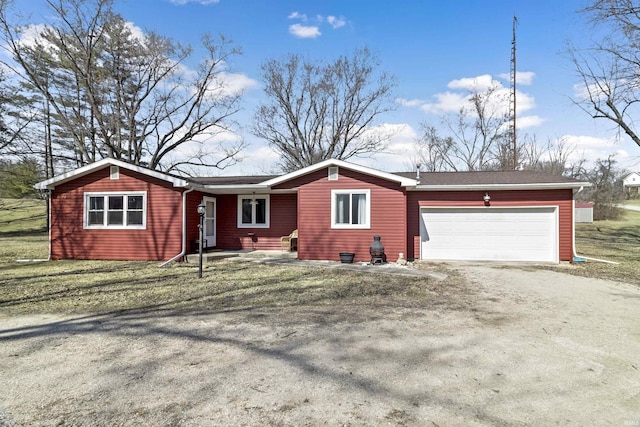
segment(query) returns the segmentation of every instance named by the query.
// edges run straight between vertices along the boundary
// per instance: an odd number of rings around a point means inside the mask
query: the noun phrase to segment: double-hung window
[[[84,228],[140,229],[146,228],[146,192],[126,192],[122,193],[85,193],[85,210]]]
[[[269,195],[238,195],[238,215],[237,224],[238,228],[269,228],[270,208],[270,200]]]
[[[370,228],[370,190],[332,190],[331,207],[331,214],[332,228]]]

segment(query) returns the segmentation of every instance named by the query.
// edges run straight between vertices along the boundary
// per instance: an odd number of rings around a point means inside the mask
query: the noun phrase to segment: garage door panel
[[[557,216],[555,207],[533,208],[423,208],[421,218],[422,241],[421,246],[421,258],[436,260],[480,260],[557,261]]]

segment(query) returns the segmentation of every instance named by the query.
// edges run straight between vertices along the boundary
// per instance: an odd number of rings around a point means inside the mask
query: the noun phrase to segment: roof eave
[[[412,191],[462,191],[466,190],[470,191],[483,190],[481,191],[496,190],[539,190],[562,189],[574,189],[584,187],[589,187],[592,185],[588,182],[564,182],[562,183],[538,183],[516,184],[481,184],[459,185],[418,185],[410,189]]]
[[[271,187],[266,185],[260,184],[243,184],[241,185],[201,185],[199,189],[206,192],[221,194],[239,194],[249,192],[259,192],[266,193],[270,191]]]
[[[337,166],[368,175],[381,178],[390,181],[399,183],[402,187],[410,187],[416,185],[418,181],[390,173],[379,171],[371,168],[358,165],[341,160],[333,159],[329,159],[324,161],[314,164],[293,172],[262,182],[261,184],[271,187],[325,168],[331,166]]]
[[[151,170],[115,159],[106,158],[99,161],[79,168],[35,184],[34,187],[39,190],[52,190],[57,186],[94,172],[109,165],[117,166],[172,183],[174,187],[187,187],[191,184],[186,180],[181,178],[177,178],[160,172]]]

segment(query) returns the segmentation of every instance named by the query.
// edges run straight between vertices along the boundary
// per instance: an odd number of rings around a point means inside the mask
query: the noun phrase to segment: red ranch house
[[[37,184],[36,188],[50,191],[50,255],[52,259],[178,260],[193,249],[192,244],[198,237],[199,216],[196,208],[203,200],[206,204],[205,235],[206,247],[231,250],[251,250],[280,249],[281,237],[298,230],[298,258],[305,260],[339,260],[339,252],[354,252],[356,261],[369,261],[369,247],[375,235],[381,235],[388,261],[395,261],[402,252],[407,259],[445,260],[543,261],[548,262],[571,261],[574,255],[574,194],[589,183],[530,171],[414,173],[389,173],[338,160],[329,160],[280,176],[262,176],[191,178],[178,177],[111,159],[106,159]]]

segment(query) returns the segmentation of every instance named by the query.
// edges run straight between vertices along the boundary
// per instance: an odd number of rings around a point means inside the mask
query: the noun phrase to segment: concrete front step
[[[242,257],[249,258],[276,258],[297,259],[297,252],[287,252],[275,250],[266,250],[244,251],[240,250],[238,251],[212,251],[203,253],[203,263],[211,262],[228,258]],[[198,264],[199,260],[199,254],[186,254],[186,262]]]

